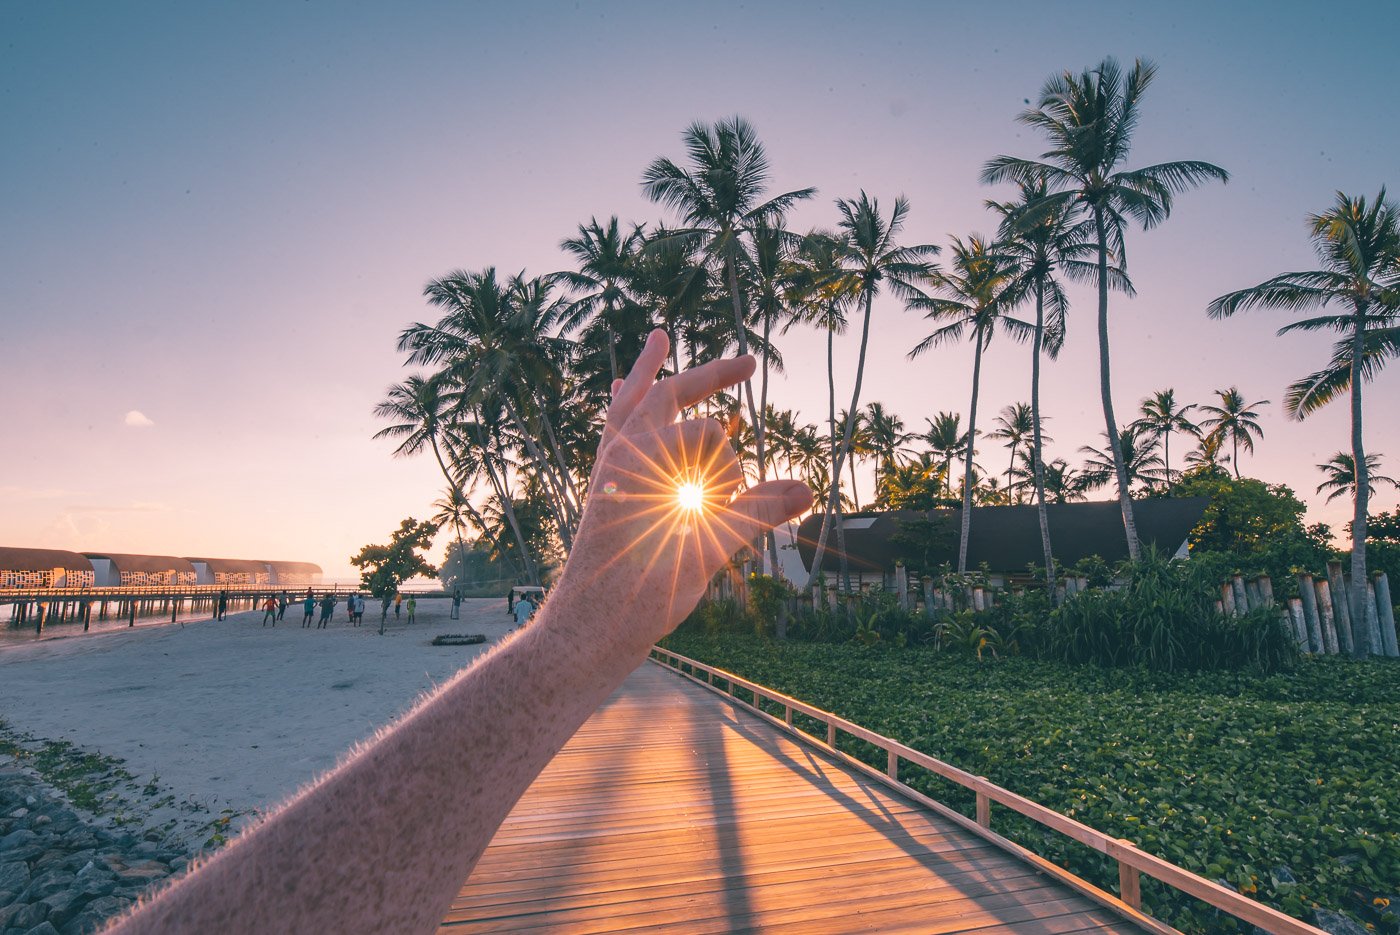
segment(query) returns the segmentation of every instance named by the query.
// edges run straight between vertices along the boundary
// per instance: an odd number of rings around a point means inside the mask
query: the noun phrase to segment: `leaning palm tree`
[[[674,232],[673,236],[700,244],[711,264],[720,268],[730,293],[740,354],[748,354],[747,325],[739,279],[740,268],[752,259],[743,241],[760,223],[781,229],[783,215],[797,202],[815,195],[815,188],[798,189],[762,201],[770,170],[765,151],[752,126],[737,116],[717,122],[713,127],[696,121],[682,135],[691,166],[684,168],[665,156],[654,160],[644,171],[642,186],[647,197],[678,212],[688,228]],[[750,381],[744,380],[744,391],[755,436],[760,482],[765,477],[762,424]]]
[[[987,206],[1002,216],[998,236],[1002,251],[1017,260],[1035,305],[1035,332],[1032,344],[1031,401],[1032,426],[1033,482],[1047,579],[1052,588],[1056,580],[1045,492],[1041,409],[1040,404],[1040,373],[1042,349],[1051,359],[1057,358],[1065,337],[1068,300],[1057,275],[1061,270],[1074,279],[1084,279],[1089,272],[1098,272],[1083,260],[1093,249],[1093,226],[1077,205],[1046,201],[1048,188],[1044,179],[1019,183],[1019,200],[1000,203],[988,200]]]
[[[1352,530],[1350,607],[1355,620],[1366,600],[1366,540],[1370,484],[1364,481],[1368,464],[1364,450],[1362,424],[1362,384],[1375,377],[1386,361],[1400,354],[1400,210],[1383,189],[1373,203],[1339,193],[1331,210],[1309,217],[1312,239],[1323,269],[1281,274],[1257,286],[1216,298],[1207,309],[1211,317],[1227,317],[1244,308],[1275,308],[1296,311],[1325,307],[1335,301],[1348,311],[1306,318],[1281,328],[1279,332],[1329,330],[1341,333],[1327,367],[1291,385],[1285,400],[1285,410],[1298,421],[1350,389],[1352,463],[1359,466],[1360,482],[1356,484]],[[1362,657],[1371,648],[1365,635],[1355,643],[1355,653]]]
[[[1138,60],[1125,76],[1114,59],[1108,58],[1078,76],[1068,72],[1048,80],[1041,91],[1037,107],[1023,112],[1017,119],[1044,132],[1051,145],[1038,161],[1000,155],[986,164],[981,177],[987,183],[1044,184],[1050,193],[1043,199],[1049,205],[1081,205],[1093,219],[1097,254],[1098,320],[1100,386],[1106,433],[1113,458],[1130,557],[1137,561],[1140,553],[1126,469],[1112,403],[1108,323],[1108,289],[1114,284],[1108,260],[1112,253],[1119,270],[1126,271],[1124,235],[1129,217],[1149,228],[1168,218],[1175,196],[1211,180],[1229,181],[1227,171],[1204,161],[1177,161],[1131,170],[1119,168],[1126,159],[1139,118],[1138,105],[1156,70],[1152,63]]]
[[[856,282],[856,300],[864,305],[862,332],[850,413],[858,413],[874,296],[886,287],[906,302],[924,295],[914,283],[926,280],[937,271],[929,258],[940,252],[936,245],[901,246],[896,241],[909,211],[909,203],[902,195],[898,197],[888,218],[881,217],[878,200],[861,191],[857,199],[836,201],[841,217],[839,228],[845,239],[841,247],[844,270],[842,278],[848,277]],[[813,573],[820,569],[833,516],[838,506],[839,477],[849,451],[854,421],[849,420],[831,472],[832,482],[813,559]]]
[[[909,351],[911,360],[938,345],[961,339],[965,331],[970,333],[975,346],[968,434],[975,438],[982,355],[999,328],[1020,341],[1034,336],[1033,326],[1009,315],[1024,293],[1016,261],[997,251],[997,247],[974,233],[966,242],[954,236],[952,248],[954,259],[951,271],[931,277],[933,295],[916,298],[912,304],[925,311],[928,318],[942,324]],[[969,445],[963,479],[961,526],[956,573],[965,574],[972,513],[973,492],[972,449]]]
[[[1258,407],[1269,404],[1269,400],[1262,400],[1247,404],[1237,387],[1232,386],[1228,389],[1214,391],[1221,402],[1219,406],[1203,404],[1199,407],[1203,413],[1210,413],[1210,418],[1203,419],[1200,427],[1219,437],[1222,441],[1229,440],[1232,446],[1232,461],[1237,480],[1241,477],[1239,466],[1239,450],[1242,444],[1246,451],[1253,453],[1255,438],[1262,438],[1263,431],[1258,422]]]
[[[1344,452],[1338,452],[1328,461],[1317,466],[1326,478],[1316,489],[1317,494],[1330,489],[1326,503],[1340,496],[1350,495],[1354,498],[1356,494],[1357,480],[1352,456]],[[1366,482],[1368,486],[1367,496],[1374,494],[1377,484],[1387,484],[1400,489],[1400,483],[1392,478],[1379,474],[1381,454],[1369,452],[1366,456]]]
[[[1140,404],[1140,417],[1134,424],[1162,443],[1163,453],[1162,457],[1167,490],[1171,489],[1171,474],[1169,452],[1170,438],[1173,432],[1180,431],[1192,435],[1199,435],[1199,427],[1187,418],[1191,410],[1198,408],[1196,404],[1177,405],[1173,387],[1153,392],[1152,396],[1143,399]]]

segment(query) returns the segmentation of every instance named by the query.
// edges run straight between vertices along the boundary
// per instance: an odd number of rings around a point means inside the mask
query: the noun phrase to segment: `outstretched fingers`
[[[684,408],[697,404],[720,390],[738,383],[752,376],[756,367],[756,361],[750,354],[735,358],[714,360],[658,382],[635,408],[630,418],[639,427],[656,429],[673,422]]]
[[[706,558],[721,562],[728,559],[738,548],[785,521],[794,518],[809,508],[813,500],[812,492],[802,481],[776,480],[754,486],[740,494],[716,520],[715,525],[723,529],[724,534],[715,537],[710,545],[720,553]]]

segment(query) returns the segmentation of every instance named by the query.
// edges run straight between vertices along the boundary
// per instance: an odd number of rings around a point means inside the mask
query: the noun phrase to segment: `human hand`
[[[710,418],[675,421],[683,409],[751,376],[756,364],[751,356],[710,362],[659,382],[654,378],[667,356],[669,341],[664,331],[655,330],[625,381],[616,381],[584,512],[563,577],[555,594],[595,613],[605,610],[614,620],[621,648],[641,652],[674,628],[695,607],[710,579],[738,549],[781,522],[802,513],[812,502],[812,492],[801,481],[779,480],[761,484],[737,494],[743,474],[722,424]],[[677,491],[684,485],[693,485],[694,509],[683,506]]]

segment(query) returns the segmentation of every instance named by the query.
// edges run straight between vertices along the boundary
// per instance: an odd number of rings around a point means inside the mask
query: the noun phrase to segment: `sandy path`
[[[410,628],[390,615],[386,635],[378,636],[378,605],[369,607],[361,628],[348,627],[341,605],[329,630],[301,629],[299,604],[288,608],[287,617],[277,628],[260,626],[261,612],[245,612],[215,621],[80,636],[0,648],[0,716],[12,730],[121,758],[141,786],[158,775],[163,797],[172,793],[186,808],[152,815],[152,821],[180,817],[188,829],[224,810],[268,809],[336,762],[345,751],[406,711],[421,693],[446,679],[500,639],[511,627],[503,599],[464,601],[461,620],[448,620],[449,600],[418,601],[418,621]],[[430,640],[439,633],[484,633],[488,642],[476,646],[433,647]],[[193,815],[189,802],[202,806]]]

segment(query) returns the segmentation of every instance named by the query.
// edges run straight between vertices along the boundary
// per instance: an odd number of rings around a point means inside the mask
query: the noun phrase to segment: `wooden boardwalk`
[[[518,802],[452,906],[439,935],[475,933],[710,933],[753,932],[816,935],[862,932],[925,933],[977,932],[981,935],[1143,931],[979,837],[833,761],[694,684],[647,662],[590,719]]]

